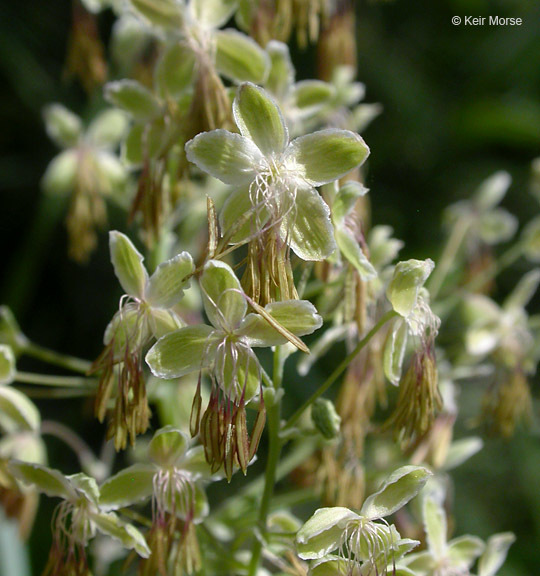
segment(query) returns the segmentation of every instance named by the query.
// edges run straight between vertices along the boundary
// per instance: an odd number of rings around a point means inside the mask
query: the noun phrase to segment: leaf
[[[187,435],[179,429],[170,426],[166,426],[155,433],[148,447],[148,452],[149,456],[155,463],[164,468],[175,467],[182,459],[187,449],[189,441]]]
[[[77,144],[83,133],[83,126],[80,118],[61,104],[55,103],[45,107],[43,113],[47,134],[55,144],[62,148],[68,148],[73,147]]]
[[[345,528],[351,522],[359,520],[359,516],[355,513],[348,509],[343,507],[319,508],[313,515],[302,527],[298,532],[296,536],[296,546],[298,555],[303,559],[317,559],[322,558],[340,546]]]
[[[0,413],[6,416],[20,429],[34,431],[38,431],[40,427],[41,421],[40,414],[37,408],[28,397],[17,389],[5,386],[0,386]]]
[[[211,323],[215,326],[229,331],[234,330],[246,314],[247,304],[245,295],[238,279],[230,267],[226,264],[217,260],[211,260],[205,264],[200,283],[205,311]]]
[[[51,497],[59,497],[71,501],[77,498],[77,494],[66,477],[61,472],[36,463],[29,463],[13,460],[8,464],[9,470],[16,478],[25,484],[35,486],[37,490]]]
[[[156,466],[149,464],[136,464],[121,471],[104,482],[100,488],[100,507],[105,510],[114,510],[125,507],[150,498],[153,492],[153,478],[157,471]]]
[[[138,120],[150,120],[161,114],[161,105],[150,90],[135,80],[126,80],[128,79],[108,83],[105,87],[104,92],[106,100],[115,106],[127,112],[134,118]]]
[[[127,294],[141,299],[144,297],[145,289],[148,279],[148,274],[143,263],[143,256],[141,255],[127,236],[117,231],[111,231],[109,234],[109,240],[111,259],[115,273],[122,287]]]
[[[87,131],[87,137],[95,146],[105,148],[113,149],[122,141],[127,131],[129,123],[127,115],[123,111],[115,109],[107,109],[98,114],[91,123]]]
[[[92,515],[92,520],[95,524],[100,532],[107,535],[121,543],[124,548],[135,550],[140,557],[144,558],[148,558],[151,552],[144,537],[133,525],[124,523],[113,513],[98,512]]]
[[[154,375],[161,378],[177,378],[191,372],[196,372],[207,366],[212,362],[215,352],[215,341],[212,337],[215,329],[206,325],[196,325],[185,327],[164,336],[149,350],[145,359]]]
[[[478,576],[495,576],[500,568],[504,563],[509,549],[516,539],[514,534],[510,532],[506,532],[491,536],[488,540],[485,550],[478,562]]]
[[[225,24],[233,15],[238,6],[238,0],[191,0],[190,7],[197,21],[207,28],[218,28]]]
[[[268,54],[250,37],[233,29],[218,31],[213,35],[216,43],[215,61],[216,69],[224,76],[236,82],[250,81],[258,84],[263,83],[270,65]]]
[[[56,195],[68,195],[73,191],[76,185],[78,176],[78,156],[76,150],[70,149],[62,152],[52,159],[47,168],[41,182],[42,187],[47,194]]]
[[[322,326],[322,320],[313,304],[304,300],[291,300],[267,304],[264,309],[276,322],[296,336],[311,334]],[[288,342],[287,338],[279,332],[263,317],[258,314],[249,313],[243,320],[237,332],[238,334],[247,337],[250,347],[260,347],[280,345]]]
[[[262,153],[268,157],[274,154],[279,154],[283,152],[288,142],[288,131],[279,108],[269,94],[261,88],[251,83],[245,83],[240,86],[233,104],[233,114],[237,125],[242,135],[252,140]]]
[[[379,490],[367,498],[364,503],[360,512],[361,515],[373,520],[374,519],[383,518],[392,514],[401,508],[417,495],[423,487],[432,473],[425,468],[414,466],[403,466],[391,474],[385,481]]]
[[[238,186],[250,183],[255,178],[257,167],[262,158],[260,151],[251,140],[240,135],[220,129],[202,133],[186,143],[185,147],[187,159],[198,166],[202,170],[225,183]]]
[[[131,4],[140,15],[141,15],[151,24],[161,28],[179,30],[182,26],[184,21],[183,12],[183,5],[175,0],[128,0]]]
[[[363,164],[371,151],[359,135],[346,130],[326,129],[297,138],[292,141],[286,153],[289,162],[293,164],[307,182],[315,186],[333,182]]]
[[[447,526],[446,515],[443,507],[432,498],[428,496],[424,499],[423,506],[423,515],[424,527],[430,553],[436,558],[442,558],[446,555],[447,543]]]
[[[11,347],[4,344],[0,344],[0,386],[10,384],[14,380],[16,372],[16,362],[15,357],[13,351]]]
[[[419,291],[434,268],[434,262],[430,259],[422,261],[413,259],[405,261],[399,262],[395,267],[393,276],[386,293],[388,299],[391,303],[395,311],[405,318],[410,315],[416,305]]]
[[[160,94],[164,98],[171,98],[176,99],[193,86],[193,81],[196,70],[196,61],[194,52],[185,43],[175,43],[166,48],[156,67],[156,79]]]
[[[335,251],[336,245],[333,232],[333,228],[330,218],[330,211],[327,205],[317,191],[311,188],[299,188],[296,192],[295,206],[284,218],[282,229],[282,237],[286,238],[290,246],[299,257],[307,261],[317,261],[325,259]]]
[[[449,561],[451,566],[462,570],[470,568],[478,556],[480,556],[484,550],[485,546],[484,542],[479,538],[474,536],[466,535],[452,540],[449,544],[448,555]]]
[[[146,301],[155,307],[162,308],[171,308],[180,301],[184,293],[183,289],[189,281],[189,277],[193,272],[195,267],[191,255],[187,252],[183,252],[159,265],[154,274],[150,277],[146,293]]]
[[[398,386],[401,376],[403,363],[408,336],[408,328],[406,323],[402,320],[398,320],[394,324],[391,332],[385,343],[383,359],[383,367],[386,378],[394,385]]]

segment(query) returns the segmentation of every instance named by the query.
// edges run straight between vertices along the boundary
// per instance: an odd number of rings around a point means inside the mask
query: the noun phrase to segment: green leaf
[[[345,227],[340,227],[336,226],[334,229],[335,233],[335,239],[340,250],[343,255],[347,260],[357,271],[363,280],[368,280],[377,277],[377,273],[375,269],[364,253],[354,235]]]
[[[252,140],[262,153],[267,157],[284,152],[288,142],[288,131],[279,108],[269,94],[261,88],[250,83],[245,83],[240,86],[233,104],[233,112],[236,123],[242,135]]]
[[[154,375],[161,378],[177,378],[191,372],[196,372],[207,366],[212,362],[215,352],[215,341],[212,337],[214,331],[212,327],[204,325],[196,325],[185,327],[164,336],[150,349],[146,356],[146,361]]]
[[[76,150],[70,149],[62,152],[52,159],[48,166],[42,179],[41,185],[47,194],[56,195],[68,195],[73,191],[76,185],[78,177],[78,156]]]
[[[319,107],[329,102],[335,93],[334,87],[326,82],[318,80],[304,80],[299,82],[294,86],[293,95],[296,105],[301,109]]]
[[[188,446],[189,440],[186,434],[179,429],[170,426],[166,426],[155,433],[148,447],[148,452],[149,456],[155,463],[164,468],[174,467],[182,460]]]
[[[288,46],[284,43],[276,40],[270,40],[266,46],[266,50],[270,57],[270,68],[268,76],[265,83],[266,88],[279,100],[283,100],[287,96],[294,81],[295,75],[294,67],[291,60]]]
[[[156,466],[149,464],[136,464],[121,471],[104,482],[100,488],[100,507],[105,510],[114,510],[132,505],[150,498],[153,492],[153,478],[157,471]]]
[[[36,463],[28,463],[15,460],[9,463],[9,470],[16,478],[25,484],[35,486],[41,492],[51,497],[59,497],[71,501],[77,499],[77,494],[66,477],[61,472]]]
[[[212,176],[227,184],[236,185],[247,184],[255,179],[257,167],[262,159],[261,153],[251,140],[240,135],[220,129],[202,133],[186,143],[185,147],[187,159]]]
[[[296,336],[311,334],[322,326],[322,320],[313,304],[304,300],[292,300],[271,303],[265,306],[265,310],[280,324]],[[238,334],[246,337],[251,347],[264,347],[285,344],[288,340],[273,327],[262,317],[258,314],[250,313],[243,320],[237,332]]]
[[[391,332],[385,343],[383,361],[383,365],[385,376],[393,385],[398,386],[401,377],[402,369],[408,336],[408,328],[406,323],[402,320],[398,320],[394,324]]]
[[[319,508],[314,514],[302,527],[298,532],[296,538],[296,543],[298,555],[303,559],[315,559],[322,558],[340,546],[345,528],[350,522],[359,520],[359,516],[355,513],[345,507]]]
[[[332,219],[335,225],[341,224],[344,222],[345,218],[353,209],[359,197],[363,197],[369,191],[361,183],[354,181],[349,181],[339,188],[339,190],[332,205]]]
[[[19,429],[26,430],[35,431],[39,430],[41,422],[40,414],[37,408],[31,400],[24,394],[18,390],[12,387],[0,386],[0,414],[8,417]]]
[[[127,236],[117,231],[111,231],[109,234],[109,240],[111,259],[115,273],[122,287],[128,295],[143,299],[148,279],[148,274],[143,263],[143,256],[141,255]]]
[[[257,43],[248,36],[235,30],[229,30],[219,31],[214,34],[214,38],[216,43],[215,62],[217,70],[224,76],[236,82],[243,82],[247,81],[257,83],[262,83],[266,77],[270,64],[268,55]]]
[[[494,174],[483,182],[474,195],[473,202],[479,212],[485,212],[492,209],[499,204],[504,197],[512,181],[510,174],[504,171],[499,171]]]
[[[117,147],[124,137],[127,131],[129,123],[127,115],[123,111],[115,109],[107,109],[98,114],[89,126],[87,133],[87,137],[95,146],[113,149]]]
[[[211,323],[216,327],[232,330],[236,328],[247,312],[247,303],[243,290],[237,277],[228,265],[218,260],[212,260],[206,263],[200,279],[200,283],[205,311]]]
[[[484,550],[485,546],[484,542],[479,538],[474,536],[466,535],[455,539],[450,542],[448,550],[448,558],[451,565],[453,567],[461,569],[469,569],[477,558],[481,555]]]
[[[296,192],[296,199],[294,208],[284,217],[281,234],[299,257],[307,261],[316,261],[325,259],[335,251],[336,245],[333,232],[333,228],[330,218],[330,211],[327,205],[317,191],[311,188],[299,188]]]
[[[124,548],[135,550],[140,557],[144,558],[148,558],[151,552],[143,535],[135,527],[130,524],[126,524],[119,519],[115,513],[109,513],[99,512],[92,515],[92,520],[95,524],[100,532],[107,535],[121,543]]]
[[[371,151],[359,135],[346,130],[326,129],[297,138],[291,142],[286,154],[306,181],[315,186],[325,184],[341,178],[352,170],[363,164]]]
[[[431,497],[425,497],[423,504],[423,518],[425,531],[429,549],[433,556],[440,559],[446,555],[447,541],[447,524],[445,511],[442,506]]]
[[[180,30],[184,22],[183,12],[184,8],[183,5],[175,0],[128,0],[139,14],[143,16],[149,23],[158,27],[168,30]]]
[[[83,127],[81,119],[75,114],[60,104],[55,103],[45,107],[43,114],[46,130],[49,137],[61,148],[67,148],[75,146],[81,137],[83,132]]]
[[[405,318],[410,314],[416,305],[419,291],[423,286],[434,267],[433,261],[429,259],[423,261],[410,259],[406,261],[399,262],[395,267],[393,276],[386,293],[388,299],[391,303],[395,311]]]
[[[495,576],[505,560],[509,549],[516,539],[514,534],[509,532],[494,535],[489,538],[484,552],[480,558],[478,564],[478,576]]]
[[[152,306],[160,308],[172,308],[183,296],[183,289],[189,281],[189,276],[194,272],[194,264],[191,255],[187,252],[183,252],[159,265],[154,274],[150,277],[146,293],[146,299]]]
[[[190,5],[192,11],[195,16],[196,20],[204,26],[210,28],[218,28],[224,25],[232,17],[238,6],[238,0],[191,0]]]
[[[194,52],[186,44],[180,43],[175,43],[166,48],[156,67],[156,78],[161,97],[177,99],[193,86],[193,81],[196,69],[195,65],[196,61]]]
[[[127,112],[134,118],[138,120],[150,120],[161,114],[161,107],[159,102],[149,89],[136,81],[127,79],[108,83],[105,87],[104,91],[105,97],[111,104]]]
[[[4,344],[0,344],[0,386],[10,384],[14,380],[16,372],[16,362],[14,354],[12,348],[9,346]]]
[[[432,473],[425,468],[416,466],[403,466],[391,474],[385,481],[378,491],[366,499],[359,514],[370,519],[374,519],[383,518],[392,514],[401,508],[417,495],[423,487]]]

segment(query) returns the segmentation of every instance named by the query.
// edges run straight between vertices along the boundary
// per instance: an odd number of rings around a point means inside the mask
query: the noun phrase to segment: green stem
[[[305,410],[316,400],[329,389],[332,385],[341,375],[346,369],[352,361],[369,342],[384,324],[397,315],[395,311],[391,310],[382,316],[382,317],[364,337],[358,343],[354,349],[338,366],[320,387],[302,404],[290,418],[281,431],[285,432],[293,428],[300,418]]]
[[[431,298],[434,299],[439,292],[448,273],[454,262],[463,241],[473,221],[470,217],[463,217],[458,219],[454,226],[438,263],[428,283]]]
[[[18,371],[15,377],[15,381],[23,383],[59,387],[81,387],[90,388],[97,382],[93,379],[86,378],[82,377],[76,377],[52,375],[48,375],[32,373]]]
[[[276,393],[276,402],[269,408],[268,413],[269,451],[266,467],[264,489],[260,504],[258,519],[258,523],[261,533],[261,537],[256,539],[253,546],[251,561],[248,572],[249,576],[255,576],[257,572],[261,557],[263,543],[262,539],[266,531],[267,518],[276,480],[276,474],[282,445],[279,436],[281,413],[281,400]],[[277,393],[282,385],[284,362],[281,353],[281,347],[277,346],[274,352],[273,381],[274,389]]]
[[[92,364],[88,361],[68,355],[62,354],[30,342],[23,348],[23,353],[47,363],[62,367],[75,372],[86,374],[90,368]]]

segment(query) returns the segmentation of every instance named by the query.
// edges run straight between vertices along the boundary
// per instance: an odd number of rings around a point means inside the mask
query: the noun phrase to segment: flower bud
[[[339,434],[340,430],[341,418],[337,413],[333,403],[329,400],[320,398],[315,401],[312,407],[311,416],[313,422],[316,428],[324,438],[330,440],[336,438]]]

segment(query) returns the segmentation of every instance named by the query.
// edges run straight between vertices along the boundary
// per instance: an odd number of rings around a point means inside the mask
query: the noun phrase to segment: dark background
[[[496,170],[508,170],[514,181],[503,205],[525,222],[538,213],[540,205],[529,192],[530,161],[540,154],[540,4],[533,1],[442,0],[438,2],[400,0],[357,4],[359,79],[367,84],[367,102],[381,102],[385,111],[363,134],[371,149],[368,180],[375,223],[390,224],[407,244],[400,257],[436,258],[443,238],[441,215],[446,205],[471,194],[479,183]],[[31,339],[52,348],[90,359],[99,354],[104,327],[117,306],[120,290],[109,263],[105,233],[89,264],[83,267],[68,260],[63,219],[65,207],[61,201],[42,198],[39,180],[56,150],[44,132],[40,111],[46,103],[60,101],[84,117],[91,115],[87,99],[77,83],[62,79],[71,15],[68,0],[22,1],[0,6],[0,149],[0,187],[2,194],[0,229],[2,252],[0,299],[14,310],[23,329]],[[519,538],[501,575],[537,574],[540,561],[540,451],[538,434],[518,434],[510,443],[487,439],[485,450],[456,472],[456,521],[459,534],[470,532],[485,538],[496,531],[513,530]],[[522,17],[524,25],[513,27],[451,25],[453,15]],[[41,401],[46,417],[68,422],[79,420],[80,401]],[[51,504],[43,502],[33,542],[41,559],[48,548],[48,520]],[[526,267],[521,263],[499,279],[496,296],[503,296]],[[51,463],[70,472],[77,466],[52,441]],[[80,430],[87,438],[103,433],[90,417]],[[126,229],[123,215],[114,211],[109,215],[110,228]],[[299,78],[313,70],[309,53],[297,68]],[[101,31],[105,40],[110,30],[111,15],[100,16]],[[21,369],[38,369],[38,364],[26,362]]]

